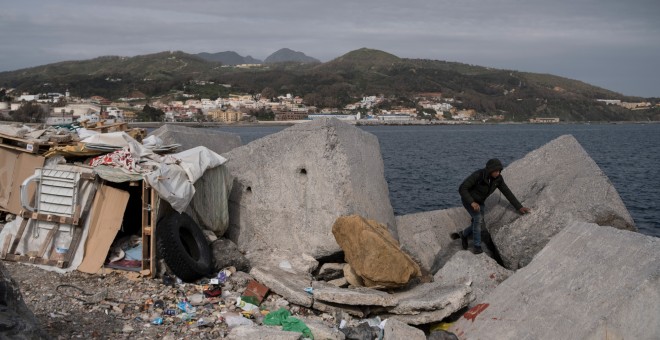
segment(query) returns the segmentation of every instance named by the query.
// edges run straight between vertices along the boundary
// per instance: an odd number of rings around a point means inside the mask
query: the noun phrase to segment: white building
[[[309,121],[310,120],[325,118],[335,118],[341,120],[353,121],[358,119],[357,115],[353,115],[349,114],[350,115],[334,114],[309,114],[308,117]]]
[[[411,116],[407,114],[384,114],[378,116],[378,120],[383,121],[409,121],[413,120]]]

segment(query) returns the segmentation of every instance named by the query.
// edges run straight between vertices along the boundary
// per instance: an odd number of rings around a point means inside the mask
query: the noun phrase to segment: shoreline
[[[659,124],[660,121],[601,121],[571,122],[547,123],[513,122],[490,122],[470,121],[464,122],[428,121],[391,122],[367,121],[341,121],[345,123],[358,126],[427,126],[450,125],[568,125],[581,124],[588,125],[592,124],[596,125],[601,124]],[[290,126],[312,121],[310,120],[293,120],[289,121],[269,121],[247,122],[232,123],[216,122],[131,122],[127,123],[130,128],[158,128],[164,125],[169,124],[190,127],[206,128],[213,127],[257,127],[280,126]]]

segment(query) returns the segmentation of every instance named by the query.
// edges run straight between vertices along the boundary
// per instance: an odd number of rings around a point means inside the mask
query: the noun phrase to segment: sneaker
[[[465,250],[469,249],[468,248],[468,241],[467,237],[464,236],[462,232],[460,232],[459,234],[460,240],[461,238],[462,248]]]
[[[450,234],[450,238],[453,240],[459,239],[460,237],[459,233],[457,232],[453,232]]]
[[[475,247],[472,251],[473,254],[477,255],[483,253],[483,249],[480,247]]]

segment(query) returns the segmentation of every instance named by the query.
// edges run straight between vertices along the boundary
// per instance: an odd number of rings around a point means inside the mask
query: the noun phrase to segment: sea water
[[[660,124],[624,124],[482,124],[415,126],[367,126],[359,128],[378,136],[391,203],[396,215],[435,210],[461,206],[457,190],[462,180],[473,171],[484,166],[489,158],[498,158],[507,165],[562,135],[572,134],[610,179],[628,209],[641,233],[660,237]],[[215,129],[239,134],[244,144],[286,128],[281,126],[252,127],[219,127]]]

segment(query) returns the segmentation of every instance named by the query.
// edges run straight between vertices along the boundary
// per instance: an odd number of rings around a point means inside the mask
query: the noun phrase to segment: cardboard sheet
[[[34,173],[35,168],[43,167],[45,160],[43,156],[12,150],[4,148],[0,148],[0,209],[16,214],[20,212],[21,208],[20,197],[20,186],[24,180]]]
[[[83,260],[76,270],[92,274],[96,273],[101,269],[112,243],[121,227],[122,222],[125,210],[130,196],[128,192],[105,185],[100,185],[90,212],[92,214],[90,217],[89,232],[84,247],[85,250]]]

